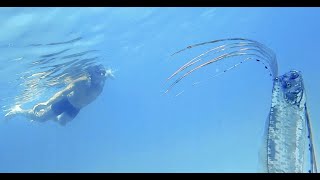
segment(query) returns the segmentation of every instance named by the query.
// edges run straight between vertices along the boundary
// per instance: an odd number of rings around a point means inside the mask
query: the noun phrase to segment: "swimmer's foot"
[[[18,114],[21,112],[22,112],[22,110],[20,106],[21,105],[17,105],[13,107],[5,116],[5,120],[7,121],[13,118]]]

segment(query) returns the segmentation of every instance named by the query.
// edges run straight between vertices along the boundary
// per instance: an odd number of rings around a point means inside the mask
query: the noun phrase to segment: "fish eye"
[[[291,86],[291,84],[287,82],[286,85],[287,88],[290,88]]]

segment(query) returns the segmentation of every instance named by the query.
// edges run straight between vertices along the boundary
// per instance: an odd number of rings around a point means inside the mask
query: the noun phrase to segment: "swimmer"
[[[38,122],[44,122],[49,120],[53,120],[63,126],[68,122],[74,119],[82,108],[86,106],[95,100],[101,93],[103,89],[106,79],[110,77],[114,79],[113,71],[110,69],[106,70],[102,65],[95,65],[87,68],[85,75],[73,81],[64,89],[58,92],[51,98],[47,101],[36,105],[31,109],[24,110],[18,105],[5,115],[5,119],[8,120],[19,115],[23,116],[31,120]]]

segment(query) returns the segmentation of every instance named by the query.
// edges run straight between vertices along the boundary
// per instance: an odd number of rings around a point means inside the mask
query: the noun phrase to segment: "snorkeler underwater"
[[[36,104],[32,109],[23,110],[18,104],[9,112],[5,116],[6,120],[12,119],[13,117],[21,115],[33,121],[40,122],[44,122],[50,120],[58,123],[63,126],[68,122],[72,120],[76,117],[80,110],[89,104],[97,98],[101,93],[104,87],[105,81],[108,78],[112,78],[114,77],[113,73],[111,69],[106,70],[102,65],[94,65],[85,69],[86,73],[82,76],[70,82],[68,86],[64,89],[58,92],[46,102]]]
[[[24,75],[25,82],[23,83],[30,84],[30,91],[25,91],[23,97],[29,97],[25,95],[31,94],[31,91],[41,89],[41,84],[46,85],[43,87],[59,87],[53,95],[43,102],[39,102],[32,107],[26,109],[21,107],[24,100],[10,108],[5,115],[5,121],[7,122],[18,117],[23,117],[33,122],[45,122],[51,120],[62,126],[64,126],[76,117],[80,111],[82,109],[97,99],[103,90],[107,79],[114,79],[114,71],[110,68],[106,68],[96,60],[98,55],[96,50],[88,50],[80,52],[75,52],[67,54],[70,48],[48,54],[40,55],[39,59],[28,64],[33,71],[37,69],[42,69],[32,73]],[[75,42],[82,40],[82,38],[76,38],[68,41],[43,44],[32,44],[28,47],[37,48],[45,48],[42,46],[54,46],[59,48],[62,45],[69,45]]]
[[[269,73],[273,80],[273,84],[271,102],[271,107],[266,122],[265,131],[259,155],[260,172],[277,173],[299,173],[306,172],[317,173],[317,168],[314,141],[312,135],[312,127],[307,108],[306,90],[303,82],[302,73],[296,70],[292,70],[280,76],[278,74],[278,65],[276,57],[273,51],[264,45],[256,41],[242,38],[231,38],[227,39],[222,39],[191,45],[186,48],[176,52],[173,56],[193,48],[200,46],[209,45],[213,46],[206,51],[190,60],[180,67],[166,79],[166,83],[172,80],[164,94],[169,93],[174,86],[185,78],[201,68],[219,61],[227,61],[232,58],[239,57],[243,58],[240,62],[213,76],[216,77],[238,66],[246,61],[254,61],[261,62],[265,68],[270,71]],[[212,57],[205,57],[210,54]]]

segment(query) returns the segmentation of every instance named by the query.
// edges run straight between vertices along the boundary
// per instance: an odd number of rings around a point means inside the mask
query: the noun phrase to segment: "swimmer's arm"
[[[72,92],[74,85],[75,84],[71,84],[69,85],[64,89],[63,90],[58,92],[46,102],[43,104],[46,106],[50,105],[60,100],[64,97],[68,95],[68,94]]]
[[[60,100],[65,97],[73,91],[75,86],[78,86],[88,82],[88,78],[84,77],[82,77],[76,80],[72,83],[67,86],[66,88],[61,91],[57,92],[54,96],[47,101],[48,102],[46,102],[42,104],[47,106],[52,104]]]

